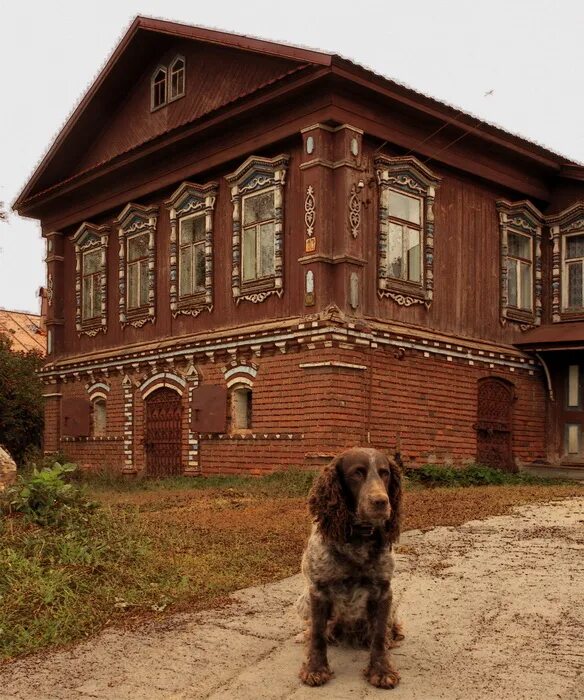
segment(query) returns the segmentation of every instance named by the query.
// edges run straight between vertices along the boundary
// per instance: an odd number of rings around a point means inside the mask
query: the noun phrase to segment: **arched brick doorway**
[[[477,463],[507,471],[516,471],[513,455],[513,438],[512,429],[513,407],[515,396],[513,384],[503,379],[496,377],[487,377],[478,381],[477,432]]]
[[[149,394],[145,400],[145,427],[144,440],[146,455],[146,472],[148,476],[160,477],[182,474],[181,454],[182,410],[181,395],[174,390],[167,387],[162,387]]]

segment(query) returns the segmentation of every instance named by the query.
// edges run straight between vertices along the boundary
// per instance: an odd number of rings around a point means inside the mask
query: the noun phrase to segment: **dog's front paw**
[[[306,662],[303,665],[300,671],[299,676],[302,682],[307,685],[312,687],[324,685],[327,682],[332,678],[333,674],[328,665],[317,667],[311,665],[310,663]]]
[[[363,672],[368,682],[376,688],[391,689],[398,685],[400,678],[399,674],[396,670],[392,668],[389,662],[378,663],[370,664],[368,668]]]

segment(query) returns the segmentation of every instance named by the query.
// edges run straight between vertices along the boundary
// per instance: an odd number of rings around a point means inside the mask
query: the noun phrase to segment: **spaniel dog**
[[[380,688],[393,688],[399,683],[399,675],[390,662],[388,651],[391,642],[403,638],[399,625],[393,620],[391,580],[394,567],[392,545],[399,537],[401,508],[401,475],[397,464],[376,449],[354,448],[344,452],[330,463],[316,480],[309,495],[309,509],[315,523],[302,559],[302,569],[307,585],[298,602],[298,612],[307,623],[308,653],[300,672],[301,681],[310,686],[321,686],[332,677],[327,658],[327,642],[344,641],[354,645],[370,647],[370,661],[364,673],[369,683]]]

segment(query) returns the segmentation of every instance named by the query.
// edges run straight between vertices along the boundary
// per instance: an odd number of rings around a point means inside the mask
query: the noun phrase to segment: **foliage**
[[[43,426],[43,412],[41,383],[36,373],[42,366],[42,356],[35,352],[16,352],[12,350],[10,340],[0,332],[0,444],[4,445],[17,463],[21,463],[27,448],[40,445]]]
[[[429,464],[418,467],[405,469],[408,481],[430,487],[442,486],[447,487],[468,486],[505,485],[536,484],[544,484],[550,481],[542,478],[523,473],[509,473],[478,464],[473,464],[463,467],[449,467],[438,465]]]

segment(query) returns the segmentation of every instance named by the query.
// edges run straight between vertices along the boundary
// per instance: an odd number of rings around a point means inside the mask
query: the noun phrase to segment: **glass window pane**
[[[194,220],[194,242],[204,242],[205,238],[205,215],[198,215]]]
[[[402,226],[390,222],[389,227],[388,256],[388,276],[400,279],[404,277],[403,254],[403,246],[402,242],[403,234]]]
[[[420,233],[418,230],[408,229],[407,255],[408,265],[408,280],[415,282],[421,282],[421,258]]]
[[[205,289],[205,254],[204,243],[200,243],[194,246],[195,258],[195,282],[194,280],[195,289],[199,291]]]
[[[148,246],[149,234],[145,233],[128,239],[128,261],[132,262],[144,257],[148,257]]]
[[[583,303],[582,282],[583,284],[583,267],[582,263],[579,262],[568,265],[568,306],[572,308],[575,307],[582,307]]]
[[[180,245],[191,243],[193,239],[194,218],[188,218],[186,219],[180,219]]]
[[[584,257],[584,235],[578,235],[576,236],[570,236],[566,238],[566,258],[573,258]]]
[[[101,291],[101,286],[100,282],[99,275],[93,275],[93,296],[92,305],[93,317],[101,315],[101,302],[102,298]]]
[[[511,306],[518,307],[519,303],[518,294],[518,261],[514,259],[508,259],[508,304]]]
[[[101,250],[94,250],[83,254],[83,275],[90,274],[100,271],[101,266]]]
[[[510,256],[523,258],[527,259],[531,259],[531,240],[529,237],[516,233],[510,232],[508,235],[508,253]]]
[[[138,264],[133,264],[128,266],[128,280],[127,297],[128,309],[136,308],[139,306],[138,287]]]
[[[266,276],[273,275],[275,270],[274,231],[274,224],[272,223],[261,225],[260,230],[260,276]]]
[[[580,454],[580,424],[566,424],[566,432],[567,452],[570,454]]]
[[[256,278],[256,254],[255,250],[256,242],[256,230],[254,226],[243,231],[242,262],[242,277],[243,281],[251,280]]]
[[[91,296],[92,286],[92,277],[88,276],[83,278],[82,299],[82,318],[87,319],[92,318],[92,300]]]
[[[243,224],[246,225],[257,222],[269,220],[275,218],[274,199],[274,191],[269,191],[243,199]]]
[[[421,199],[408,196],[389,190],[389,215],[395,217],[419,224],[421,223],[421,215],[420,211]]]
[[[140,262],[140,306],[144,306],[148,304],[148,261],[144,260]]]
[[[531,264],[523,263],[519,263],[521,291],[521,299],[520,308],[527,310],[531,310],[532,306],[532,269]]]
[[[568,407],[579,407],[579,365],[570,365],[568,371],[568,399],[567,403]]]
[[[192,293],[192,246],[189,245],[182,248],[180,252],[179,292],[179,296],[185,296]]]

